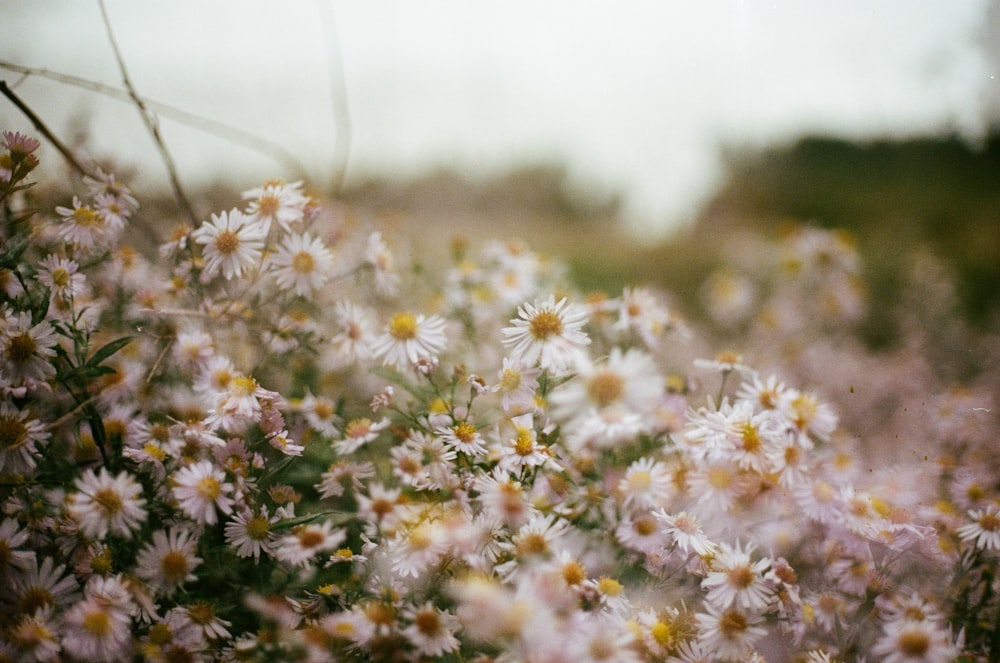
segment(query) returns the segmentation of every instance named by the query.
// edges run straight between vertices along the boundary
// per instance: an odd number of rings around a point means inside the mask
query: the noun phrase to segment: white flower
[[[705,607],[706,613],[696,613],[695,621],[699,629],[699,640],[708,651],[712,651],[719,659],[730,661],[743,661],[748,660],[753,644],[767,634],[767,630],[761,625],[762,621],[757,613],[742,610],[736,607],[721,610],[706,602]]]
[[[57,231],[60,239],[73,246],[84,251],[94,248],[107,248],[121,230],[124,224],[118,225],[111,225],[116,220],[100,213],[91,206],[84,204],[74,195],[72,208],[60,206],[54,209],[62,217]]]
[[[512,325],[503,329],[503,345],[511,348],[511,359],[518,360],[530,365],[537,363],[541,368],[560,371],[570,368],[585,356],[583,349],[591,340],[582,330],[587,321],[587,310],[580,305],[568,303],[564,297],[557,303],[552,295],[545,301],[537,301],[533,304],[524,303],[518,310],[518,318],[510,320]]]
[[[983,509],[969,511],[968,516],[973,521],[958,528],[956,532],[963,541],[971,542],[978,548],[985,550],[1000,550],[1000,511],[995,507],[988,507]]]
[[[415,364],[421,359],[436,359],[438,352],[446,345],[445,320],[435,315],[429,317],[408,312],[397,312],[392,317],[383,334],[376,339],[371,347],[372,355],[383,360],[383,364],[391,365],[400,370]]]
[[[146,501],[142,496],[143,488],[131,475],[124,471],[113,477],[108,472],[106,468],[101,467],[98,474],[92,469],[88,470],[74,482],[77,491],[72,494],[69,509],[71,516],[79,523],[80,531],[89,538],[98,539],[104,538],[108,533],[129,538],[132,531],[148,518],[144,508]]]
[[[0,365],[7,381],[12,385],[23,385],[46,380],[55,375],[56,371],[50,360],[56,355],[55,347],[57,340],[54,329],[48,321],[43,320],[34,325],[28,312],[13,315],[0,330]]]
[[[661,508],[652,514],[666,527],[666,532],[671,536],[675,545],[684,553],[692,553],[702,556],[714,554],[718,547],[703,533],[701,525],[696,516],[683,511],[671,515]]]
[[[220,273],[228,280],[241,277],[244,271],[260,263],[266,230],[260,222],[245,216],[235,208],[227,212],[212,216],[210,222],[204,222],[192,235],[196,243],[204,245],[203,254],[206,261],[204,272],[206,278],[210,278]]]
[[[260,222],[266,232],[271,228],[272,222],[277,222],[283,230],[288,231],[292,224],[301,221],[304,217],[304,209],[310,200],[300,191],[302,182],[286,183],[279,180],[264,182],[262,186],[251,189],[242,193],[242,198],[250,201],[247,211],[249,217]]]
[[[272,526],[281,519],[278,515],[269,518],[268,509],[265,504],[257,514],[253,513],[247,509],[236,513],[225,527],[225,537],[228,544],[236,549],[237,555],[243,558],[252,556],[257,563],[262,553],[273,556],[275,535],[272,531]]]
[[[624,498],[624,505],[642,508],[655,508],[664,506],[673,493],[673,479],[669,469],[663,462],[655,461],[649,457],[643,457],[633,462],[628,468],[617,486]]]
[[[172,478],[172,493],[183,512],[198,523],[213,525],[218,521],[216,508],[226,514],[231,513],[234,501],[230,496],[233,490],[233,484],[225,482],[225,473],[206,459],[176,471]]]
[[[440,657],[447,653],[458,649],[460,644],[454,633],[457,629],[457,619],[449,613],[438,610],[429,602],[421,606],[404,610],[403,617],[412,623],[401,632],[423,656]]]
[[[384,418],[374,423],[368,418],[351,419],[344,427],[343,437],[333,444],[339,454],[344,455],[353,453],[365,445],[377,438],[381,431],[388,427],[391,422],[388,418]]]
[[[335,550],[346,538],[346,533],[340,529],[334,529],[329,521],[298,525],[292,529],[290,534],[282,537],[276,542],[274,556],[278,559],[291,565],[305,567],[317,554]]]
[[[291,289],[297,296],[309,296],[321,289],[329,279],[333,264],[333,256],[320,238],[314,238],[307,233],[288,236],[270,260],[274,268],[273,275],[278,286],[284,289]]]
[[[755,562],[751,561],[748,551],[744,551],[739,547],[722,543],[717,554],[711,561],[709,573],[702,582],[702,588],[707,590],[706,601],[721,610],[732,606],[762,612],[767,608],[776,588],[765,576],[771,565],[769,558],[763,558]]]
[[[150,582],[160,595],[171,596],[175,590],[187,582],[193,581],[197,578],[193,572],[203,561],[195,555],[197,550],[198,538],[192,530],[181,527],[172,527],[165,532],[161,530],[154,531],[152,540],[141,549],[136,560],[138,576]]]
[[[0,401],[0,473],[21,474],[30,472],[36,465],[37,444],[48,439],[49,435],[41,423],[29,418],[27,410],[20,410],[9,401]]]
[[[62,300],[69,300],[85,292],[85,276],[78,271],[79,267],[75,261],[52,254],[48,254],[39,264],[39,269],[36,278],[43,285],[50,289],[50,297]]]

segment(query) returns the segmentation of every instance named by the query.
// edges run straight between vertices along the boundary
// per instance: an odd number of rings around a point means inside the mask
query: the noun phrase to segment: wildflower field
[[[997,460],[999,349],[996,333],[963,326],[945,269],[928,256],[916,262],[906,293],[905,338],[890,352],[874,353],[854,333],[867,308],[864,265],[846,234],[802,225],[777,238],[752,238],[753,269],[719,268],[699,287],[709,318],[687,317],[671,294],[639,283],[605,295],[578,291],[557,258],[543,257],[518,241],[453,241],[440,260],[406,261],[375,224],[349,217],[340,203],[312,196],[299,182],[266,181],[205,218],[151,217],[122,180],[95,167],[79,177],[37,160],[35,138],[4,131],[0,172],[0,661],[620,661],[854,661],[1000,661],[1000,477]]]

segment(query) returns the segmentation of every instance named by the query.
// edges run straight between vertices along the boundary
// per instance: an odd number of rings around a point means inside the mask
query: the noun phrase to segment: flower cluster
[[[992,403],[976,385],[924,394],[933,450],[921,440],[878,465],[879,445],[891,424],[870,425],[862,441],[841,423],[861,418],[859,406],[821,397],[837,383],[818,379],[799,387],[788,380],[818,374],[819,359],[771,356],[761,334],[748,328],[744,352],[761,359],[755,369],[738,352],[711,353],[712,333],[681,319],[665,293],[637,285],[615,296],[581,296],[558,267],[515,241],[487,243],[478,253],[459,243],[441,273],[407,269],[381,232],[307,195],[300,183],[272,181],[243,193],[243,204],[176,231],[149,255],[127,245],[139,204],[122,183],[103,171],[51,213],[23,214],[36,141],[6,133],[0,169],[3,222],[0,281],[0,660],[617,661],[634,662],[887,660],[931,662],[996,655],[1000,540],[1000,486],[991,465]],[[864,307],[856,254],[839,235],[808,228],[791,239],[772,301],[805,301],[818,282],[810,265],[845,279],[819,279],[835,293],[823,298],[824,324],[854,320]],[[736,296],[713,304],[718,321],[750,320],[749,287],[727,292],[716,274],[704,292]],[[757,304],[761,325],[773,324],[775,308]]]

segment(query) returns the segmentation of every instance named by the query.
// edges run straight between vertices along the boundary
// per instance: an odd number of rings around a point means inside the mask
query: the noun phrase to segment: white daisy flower
[[[306,297],[320,290],[330,277],[333,266],[333,256],[321,239],[311,237],[309,232],[288,236],[270,259],[273,269],[272,273],[279,288],[292,290],[296,295]]]
[[[987,508],[969,511],[968,515],[972,522],[959,527],[956,532],[963,541],[972,543],[978,548],[985,550],[1000,550],[1000,510],[996,507],[987,507]]]
[[[253,557],[255,562],[259,562],[262,553],[269,556],[274,555],[274,544],[275,536],[271,527],[281,519],[279,515],[269,516],[268,509],[264,504],[258,513],[254,513],[247,509],[235,513],[225,527],[225,537],[228,544],[236,549],[237,555],[242,558]]]
[[[260,263],[266,235],[266,230],[260,222],[255,219],[247,217],[241,212],[234,208],[227,213],[213,214],[210,221],[204,222],[192,235],[195,242],[204,246],[203,254],[205,260],[204,275],[208,279],[221,273],[228,280],[241,277],[244,271],[252,268]]]
[[[230,495],[233,491],[234,485],[225,481],[225,473],[206,459],[177,470],[172,476],[172,492],[180,508],[188,517],[201,524],[214,525],[218,520],[217,509],[225,514],[231,514],[234,501]]]
[[[293,566],[307,567],[317,554],[336,550],[341,543],[346,539],[346,533],[341,529],[333,529],[332,523],[328,521],[298,525],[293,528],[289,534],[282,537],[275,542],[275,549],[274,556],[278,559]]]
[[[28,411],[19,409],[4,399],[0,404],[0,473],[21,474],[29,473],[36,465],[37,444],[48,439],[49,435],[41,423],[28,417]]]
[[[430,317],[405,311],[395,313],[390,320],[383,334],[374,341],[371,348],[372,356],[383,359],[383,364],[394,366],[398,371],[414,365],[421,359],[436,359],[437,355],[447,342],[445,331],[446,322],[436,314]]]
[[[391,422],[387,417],[375,422],[367,418],[357,418],[349,421],[344,427],[342,438],[333,443],[338,454],[345,455],[353,453],[378,437],[382,430],[388,427]]]
[[[146,500],[142,497],[143,487],[128,473],[124,471],[112,477],[105,467],[101,467],[99,472],[89,469],[73,483],[77,491],[69,495],[69,513],[79,524],[81,533],[92,539],[101,539],[110,534],[131,538],[132,531],[138,528],[148,517],[145,508]]]
[[[309,200],[301,191],[302,182],[286,183],[280,180],[271,180],[258,187],[242,192],[242,199],[250,201],[247,211],[249,217],[260,222],[266,233],[271,227],[273,222],[277,222],[284,231],[289,231],[292,225],[304,219],[304,209]]]
[[[7,381],[12,385],[22,385],[44,381],[55,375],[56,371],[50,359],[56,355],[55,347],[57,340],[54,329],[48,321],[43,320],[34,325],[28,312],[13,315],[0,330],[0,365]]]
[[[136,574],[147,581],[156,589],[158,595],[170,597],[184,583],[196,580],[195,570],[203,560],[197,556],[198,537],[194,531],[183,527],[171,527],[165,533],[162,529],[154,531],[152,541],[148,543],[139,551],[136,561]]]
[[[423,656],[440,657],[459,648],[460,643],[454,634],[458,628],[458,623],[454,615],[437,609],[428,601],[423,606],[404,609],[402,617],[411,623],[401,633],[416,649]]]
[[[733,606],[762,613],[768,606],[774,594],[775,588],[766,576],[771,564],[770,558],[763,558],[753,563],[748,552],[738,547],[723,543],[711,561],[709,572],[701,584],[702,588],[707,590],[706,601],[721,610]]]
[[[582,330],[587,321],[587,310],[580,305],[570,303],[564,298],[557,303],[551,294],[548,299],[531,304],[525,303],[518,310],[518,318],[511,320],[512,326],[502,329],[504,347],[511,347],[511,360],[519,360],[530,365],[538,364],[541,368],[560,371],[570,368],[585,356],[584,349],[591,341]]]
[[[57,232],[60,239],[69,244],[81,250],[86,251],[92,248],[106,248],[118,234],[122,227],[113,227],[108,223],[108,219],[91,206],[83,204],[78,197],[74,196],[71,207],[58,206],[54,209],[61,217]]]
[[[719,609],[707,602],[704,606],[706,612],[695,614],[695,622],[699,629],[699,641],[719,659],[738,661],[748,660],[754,643],[767,634],[766,628],[762,626],[762,620],[758,613],[744,610],[734,607],[727,609]]]
[[[36,278],[43,285],[50,289],[50,297],[62,300],[69,300],[86,292],[86,277],[79,272],[79,266],[75,261],[53,254],[49,254],[39,262],[39,268]]]

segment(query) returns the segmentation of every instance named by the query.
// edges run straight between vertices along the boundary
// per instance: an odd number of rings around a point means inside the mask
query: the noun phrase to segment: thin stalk
[[[197,217],[192,206],[181,185],[174,162],[159,131],[159,127],[154,115],[149,111],[144,101],[137,93],[128,74],[125,64],[113,32],[104,0],[98,0],[109,41],[120,71],[123,83],[152,137],[168,172],[168,176],[176,199],[183,210],[189,218],[193,227],[198,225]]]

